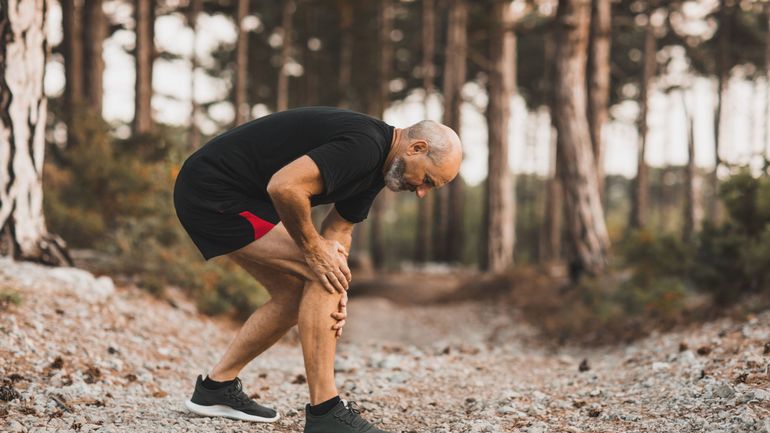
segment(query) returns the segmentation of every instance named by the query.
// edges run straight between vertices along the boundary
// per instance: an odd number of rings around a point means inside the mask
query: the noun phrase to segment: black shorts
[[[267,233],[280,221],[278,214],[269,200],[247,196],[238,190],[220,182],[212,180],[189,166],[184,166],[177,177],[173,196],[176,213],[182,225],[206,260],[238,250]]]

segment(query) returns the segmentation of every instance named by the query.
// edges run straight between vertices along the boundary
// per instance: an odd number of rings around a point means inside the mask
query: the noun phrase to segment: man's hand
[[[306,261],[313,272],[318,276],[319,280],[329,292],[333,294],[337,292],[344,293],[348,288],[348,284],[352,277],[347,261],[348,253],[345,247],[339,241],[325,239],[321,237],[320,240],[313,244],[304,251]]]
[[[331,314],[332,318],[338,321],[336,324],[332,326],[332,329],[336,331],[336,338],[342,337],[342,329],[346,323],[347,311],[346,307],[348,298],[347,292],[344,292],[341,297],[338,308],[338,311]]]

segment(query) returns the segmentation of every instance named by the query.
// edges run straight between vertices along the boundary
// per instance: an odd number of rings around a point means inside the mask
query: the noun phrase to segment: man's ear
[[[418,140],[411,143],[406,152],[410,155],[416,154],[427,153],[428,149],[428,145],[426,141],[422,140]]]

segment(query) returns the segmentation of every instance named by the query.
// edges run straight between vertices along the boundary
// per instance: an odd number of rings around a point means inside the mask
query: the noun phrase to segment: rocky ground
[[[450,304],[404,305],[369,296],[351,300],[349,321],[338,351],[337,376],[344,397],[358,401],[366,410],[366,416],[394,432],[770,432],[770,313],[762,313],[742,323],[726,319],[672,333],[651,336],[628,346],[593,349],[570,348],[548,349],[534,330],[503,305],[468,302]],[[135,288],[115,288],[111,281],[74,269],[53,269],[0,259],[0,294],[19,293],[20,303],[5,302],[0,307],[0,430],[14,432],[74,431],[167,432],[301,432],[307,393],[297,336],[290,335],[251,364],[242,376],[245,388],[261,402],[275,406],[284,417],[270,426],[193,416],[184,410],[182,401],[189,396],[196,375],[212,365],[234,331],[233,324],[199,316],[190,302],[172,291],[170,301],[160,301]]]

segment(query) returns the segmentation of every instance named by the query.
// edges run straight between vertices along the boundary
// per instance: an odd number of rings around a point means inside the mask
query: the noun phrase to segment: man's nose
[[[419,186],[418,186],[416,190],[416,194],[419,198],[423,198],[427,193],[429,189],[430,191],[430,186],[424,184]]]

